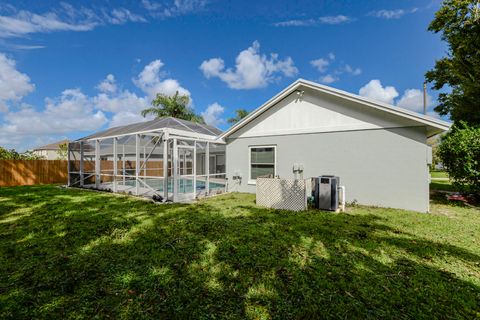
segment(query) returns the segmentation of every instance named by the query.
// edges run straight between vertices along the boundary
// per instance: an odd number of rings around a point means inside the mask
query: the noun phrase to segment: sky
[[[0,146],[22,151],[63,139],[76,139],[102,129],[147,120],[140,116],[140,111],[148,106],[156,93],[173,94],[177,91],[190,96],[192,108],[210,124],[224,130],[229,127],[226,119],[233,116],[236,109],[253,110],[300,77],[418,112],[423,110],[422,89],[424,75],[447,50],[439,35],[429,32],[427,28],[441,4],[440,0],[392,0],[242,1],[200,0],[78,1],[6,1],[0,2]],[[433,110],[438,92],[428,89],[428,115],[438,117]]]

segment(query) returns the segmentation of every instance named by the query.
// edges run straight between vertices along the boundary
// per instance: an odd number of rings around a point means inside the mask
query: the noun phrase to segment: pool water
[[[189,179],[180,179],[178,182],[178,193],[193,193],[193,180]],[[154,190],[161,192],[163,192],[163,180],[159,179],[141,179]],[[225,189],[225,184],[213,182],[209,182],[209,190],[218,189]],[[206,186],[206,182],[197,180],[196,183],[196,191],[201,191],[205,190]],[[169,179],[168,184],[168,192],[173,192],[173,181]],[[130,186],[135,186],[135,180],[129,180],[125,182],[125,185]]]

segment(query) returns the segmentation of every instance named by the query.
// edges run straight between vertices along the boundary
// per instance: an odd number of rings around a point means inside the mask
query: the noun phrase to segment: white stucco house
[[[427,212],[429,208],[429,166],[431,162],[431,149],[427,144],[427,138],[450,129],[447,122],[316,83],[299,79],[244,118],[225,132],[213,127],[174,118],[163,118],[108,129],[69,143],[69,185],[95,188],[178,201],[190,201],[198,197],[226,191],[255,193],[257,176],[271,175],[283,178],[295,178],[294,168],[303,168],[303,179],[329,174],[340,177],[340,184],[346,188],[346,202]]]
[[[328,174],[339,176],[342,185],[346,187],[346,202],[356,201],[361,204],[407,209],[423,212],[429,211],[429,166],[431,162],[431,149],[427,144],[427,138],[449,129],[450,124],[444,121],[309,81],[300,78],[218,137],[226,142],[226,169],[229,191],[255,192],[256,177],[267,174],[288,178],[294,178],[293,164],[302,165],[304,178]]]
[[[69,144],[69,140],[64,139],[59,141],[42,146],[33,149],[32,152],[37,155],[42,157],[46,160],[66,160],[66,157],[62,157],[59,152],[60,150],[60,146]]]

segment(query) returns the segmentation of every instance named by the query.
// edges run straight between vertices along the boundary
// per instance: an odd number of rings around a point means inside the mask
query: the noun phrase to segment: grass
[[[431,178],[437,179],[440,178],[449,178],[448,173],[445,171],[436,170],[434,171],[430,171],[430,174]]]
[[[438,171],[430,171],[431,180],[430,185],[430,190],[437,191],[441,191],[460,192],[459,188],[453,185],[451,180],[449,180],[448,172],[444,171],[436,170]]]
[[[480,317],[480,212],[475,209],[436,202],[432,204],[432,215],[399,210],[364,207],[349,207],[347,213],[311,211],[296,213],[259,208],[254,203],[254,196],[246,194],[228,194],[190,205],[181,204],[157,205],[127,197],[87,191],[62,189],[52,186],[0,188],[0,319],[81,319],[88,318],[141,319],[214,319],[309,319],[313,318],[454,319]]]
[[[430,190],[441,191],[445,191],[458,192],[460,191],[459,188],[453,185],[452,184],[450,180],[432,180],[430,183]]]

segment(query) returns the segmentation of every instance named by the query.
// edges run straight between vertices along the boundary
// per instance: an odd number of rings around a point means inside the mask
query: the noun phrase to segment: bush
[[[0,160],[38,160],[43,159],[43,157],[37,155],[30,151],[27,151],[23,153],[19,153],[14,149],[9,150],[2,147],[0,147]]]
[[[453,180],[453,184],[464,190],[469,190],[480,195],[480,127],[472,127],[463,122],[454,125],[450,131],[443,137],[438,152],[440,157],[449,175]]]

